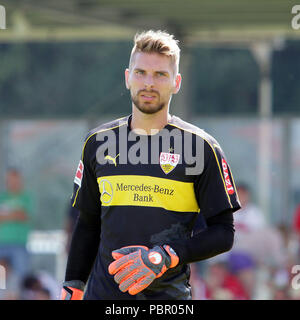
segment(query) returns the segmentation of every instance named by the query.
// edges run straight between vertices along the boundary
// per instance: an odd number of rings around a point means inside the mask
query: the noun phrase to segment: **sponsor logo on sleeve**
[[[226,159],[222,159],[222,166],[225,182],[226,187],[228,194],[232,195],[233,193],[234,195],[234,189],[231,182],[229,175],[228,166],[226,161],[224,160]]]
[[[80,187],[81,187],[81,185],[83,174],[84,166],[82,161],[80,159],[77,170],[75,175],[74,182],[75,183]]]

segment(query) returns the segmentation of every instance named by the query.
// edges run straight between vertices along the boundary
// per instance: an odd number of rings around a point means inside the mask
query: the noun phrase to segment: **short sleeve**
[[[241,207],[238,198],[232,174],[230,168],[223,151],[217,142],[211,144],[205,141],[204,150],[204,171],[196,178],[195,185],[195,191],[200,209],[205,218],[210,218],[220,213],[225,210],[231,209],[233,213]]]
[[[84,145],[81,158],[78,165],[74,179],[74,185],[72,198],[71,200],[72,206],[83,212],[87,212],[95,214],[99,214],[101,211],[101,205],[99,188],[98,186],[94,168],[95,163],[93,159],[93,152],[92,145],[91,141],[87,139]]]

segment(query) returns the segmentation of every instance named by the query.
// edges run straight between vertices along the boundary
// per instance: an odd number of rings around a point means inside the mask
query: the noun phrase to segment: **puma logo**
[[[116,160],[119,155],[119,154],[114,158],[109,155],[105,156],[105,159],[107,159],[113,162],[116,167],[117,165]]]

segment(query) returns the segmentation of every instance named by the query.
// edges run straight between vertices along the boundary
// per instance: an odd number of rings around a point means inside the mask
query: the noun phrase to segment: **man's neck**
[[[133,107],[131,126],[131,130],[134,130],[136,133],[141,134],[145,134],[145,131],[147,135],[155,134],[166,126],[171,116],[168,112],[168,108],[159,111],[159,112],[152,114],[145,114],[140,111],[134,106]]]

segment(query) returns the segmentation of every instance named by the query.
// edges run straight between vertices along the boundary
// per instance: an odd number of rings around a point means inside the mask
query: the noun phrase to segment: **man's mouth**
[[[149,101],[154,100],[155,97],[154,96],[142,95],[141,97],[145,100]]]
[[[141,93],[140,96],[143,100],[151,101],[155,99],[156,97],[156,95],[155,94],[145,93]]]

